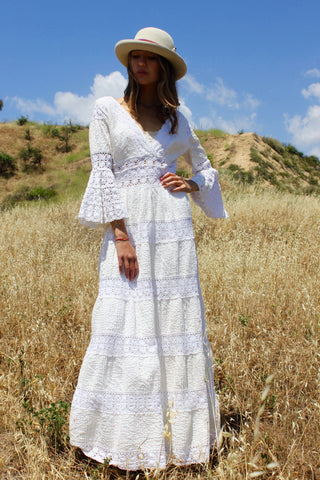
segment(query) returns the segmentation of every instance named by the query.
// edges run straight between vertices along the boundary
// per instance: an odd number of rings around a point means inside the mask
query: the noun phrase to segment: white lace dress
[[[121,469],[164,468],[168,463],[187,464],[207,461],[219,429],[218,405],[214,390],[212,353],[206,336],[203,304],[199,284],[197,260],[188,195],[184,193],[174,194],[163,188],[159,179],[165,172],[176,172],[177,158],[182,155],[192,164],[193,179],[199,186],[199,191],[192,194],[193,200],[211,217],[226,217],[216,170],[212,169],[208,159],[184,116],[178,112],[178,133],[170,134],[171,125],[168,120],[154,136],[147,134],[120,104],[111,97],[103,97],[96,102],[90,129],[90,142],[92,170],[79,215],[80,221],[85,225],[93,227],[104,226],[104,238],[99,260],[99,293],[92,313],[92,335],[81,369],[71,408],[70,421],[70,440],[72,445],[80,447],[86,455],[102,463],[106,459]],[[132,282],[120,275],[113,233],[109,221],[125,218],[129,236],[136,249],[139,266],[139,277]]]

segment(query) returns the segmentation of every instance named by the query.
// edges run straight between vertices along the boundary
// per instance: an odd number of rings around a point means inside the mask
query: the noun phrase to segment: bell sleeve
[[[215,218],[227,218],[228,215],[224,208],[221,191],[219,183],[219,176],[218,171],[213,168],[198,138],[193,131],[188,122],[187,123],[188,149],[183,156],[187,162],[192,168],[193,177],[190,179],[198,185],[199,191],[190,193],[193,200],[204,212],[208,217]]]
[[[79,219],[82,224],[90,227],[97,228],[117,219],[127,218],[128,214],[115,179],[112,169],[113,162],[108,117],[105,107],[99,104],[99,99],[95,106],[91,123],[89,129],[89,139],[92,167],[87,187],[81,205],[79,215]]]

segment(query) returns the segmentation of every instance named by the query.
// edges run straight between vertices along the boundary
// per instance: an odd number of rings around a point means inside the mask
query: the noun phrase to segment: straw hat
[[[115,52],[120,62],[127,67],[128,61],[128,54],[133,50],[145,50],[160,55],[168,60],[173,65],[177,80],[181,78],[186,74],[187,68],[183,59],[177,54],[172,37],[166,31],[153,27],[150,27],[139,30],[134,39],[127,39],[119,41],[115,46]]]

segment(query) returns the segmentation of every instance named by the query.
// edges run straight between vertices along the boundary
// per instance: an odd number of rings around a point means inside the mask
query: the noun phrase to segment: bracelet
[[[129,237],[120,237],[115,239],[116,243],[118,241],[125,241],[129,240]]]

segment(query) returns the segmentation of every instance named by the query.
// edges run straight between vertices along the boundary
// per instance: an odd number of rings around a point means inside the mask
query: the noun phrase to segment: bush
[[[263,137],[263,141],[266,143],[278,153],[281,155],[284,153],[285,149],[285,148],[281,142],[271,137]]]
[[[25,135],[25,139],[29,141],[33,140],[32,139],[29,127],[27,130],[26,128]]]
[[[285,147],[285,150],[289,153],[293,155],[296,155],[302,158],[303,158],[304,154],[296,149],[293,145],[289,144]]]
[[[26,201],[30,201],[43,200],[47,201],[56,196],[57,193],[54,187],[46,188],[40,186],[32,188],[25,187],[13,194],[6,197],[1,205],[0,211],[5,210],[12,208],[18,204]]]
[[[21,149],[19,153],[19,156],[24,163],[24,171],[28,172],[36,170],[42,170],[43,168],[42,161],[43,157],[40,149],[39,148],[35,148],[30,145],[30,143],[28,143],[26,148]]]
[[[0,176],[7,178],[11,177],[14,173],[16,169],[16,165],[15,160],[12,156],[3,152],[0,152]]]
[[[24,116],[21,116],[21,117],[16,120],[18,121],[16,121],[19,126],[21,126],[25,125],[28,121],[28,117]]]

